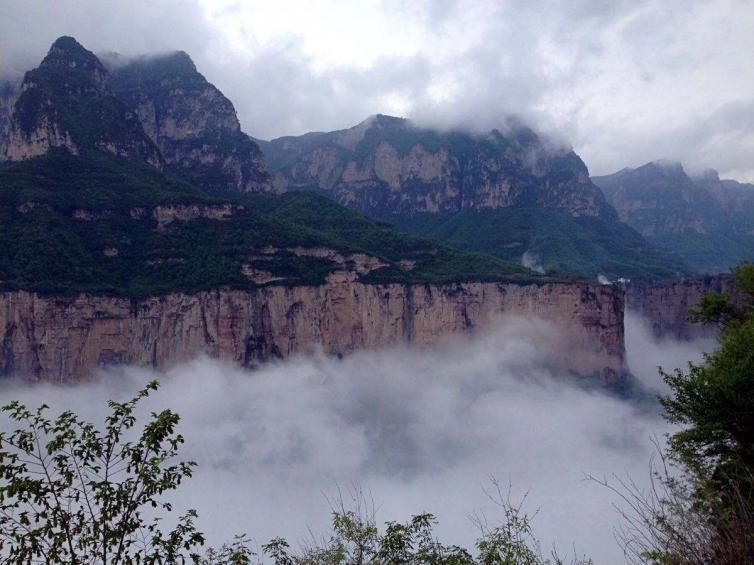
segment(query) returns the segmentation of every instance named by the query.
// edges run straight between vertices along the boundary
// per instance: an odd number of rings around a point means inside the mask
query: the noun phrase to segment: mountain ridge
[[[593,177],[594,182],[602,188],[607,198],[616,209],[621,219],[633,227],[659,248],[673,251],[696,268],[704,272],[724,272],[742,260],[754,261],[754,186],[730,180],[721,180],[717,171],[709,170],[690,176],[679,162],[653,161],[636,168],[625,168],[613,174]]]

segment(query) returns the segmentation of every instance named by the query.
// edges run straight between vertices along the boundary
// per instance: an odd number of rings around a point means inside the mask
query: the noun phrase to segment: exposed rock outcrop
[[[6,79],[0,79],[0,147],[4,146],[4,140],[8,137],[11,125],[11,117],[14,105],[19,93],[20,87],[20,82],[11,77]],[[1,159],[3,154],[0,154]]]
[[[260,142],[273,176],[273,186],[279,191],[308,188],[320,189],[351,209],[375,216],[387,214],[448,213],[471,209],[477,210],[516,207],[538,207],[561,210],[575,217],[615,217],[615,213],[606,202],[601,192],[590,180],[586,166],[571,149],[551,145],[527,128],[514,123],[505,134],[497,130],[479,136],[462,132],[442,132],[423,128],[403,119],[378,114],[351,129],[326,133],[312,133],[297,137],[284,137],[268,142]]]
[[[137,117],[119,100],[108,91],[109,74],[94,54],[84,48],[72,37],[61,37],[53,43],[47,55],[37,68],[26,73],[18,96],[14,103],[6,133],[0,140],[0,159],[19,161],[45,154],[52,148],[65,148],[74,154],[94,149],[120,156],[142,160],[158,168],[162,166],[162,159],[156,146],[145,134]]]
[[[670,283],[647,285],[628,285],[626,296],[627,308],[640,314],[650,323],[656,337],[672,337],[676,339],[692,339],[698,337],[715,335],[718,331],[715,326],[707,326],[690,322],[688,318],[690,310],[698,307],[704,294],[712,292],[723,292],[731,294],[735,298],[736,294],[732,275],[719,275],[700,278],[679,280]]]
[[[488,328],[506,314],[543,318],[561,329],[570,357],[564,361],[568,368],[583,374],[599,373],[606,382],[622,376],[624,357],[623,326],[623,290],[585,283],[529,285],[474,283],[439,286],[425,285],[367,285],[359,283],[331,283],[320,286],[271,286],[252,291],[221,290],[191,294],[174,294],[138,301],[81,294],[72,298],[48,297],[26,292],[0,293],[0,374],[47,380],[68,380],[86,377],[97,367],[123,363],[164,368],[203,353],[246,366],[267,359],[322,349],[329,354],[341,355],[362,348],[376,348],[405,343],[421,346],[435,344],[450,335]]]
[[[743,260],[754,260],[754,186],[720,179],[716,171],[709,170],[699,175],[689,175],[679,162],[650,162],[635,169],[624,169],[614,174],[592,178],[618,212],[621,220],[633,227],[660,249],[664,249],[680,257],[701,272],[717,273],[724,272]]]
[[[125,64],[115,61],[112,65],[112,87],[116,96],[134,109],[146,132],[159,148],[167,164],[205,190],[214,193],[229,191],[264,192],[271,189],[261,150],[253,140],[241,131],[234,107],[230,100],[199,73],[190,57],[183,51],[163,56],[138,58]]]

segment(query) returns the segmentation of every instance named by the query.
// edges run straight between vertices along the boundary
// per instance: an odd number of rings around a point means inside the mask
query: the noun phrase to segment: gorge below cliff
[[[182,456],[198,462],[197,472],[174,499],[175,509],[200,508],[199,524],[213,545],[244,531],[258,544],[280,535],[301,544],[328,528],[330,503],[351,505],[352,490],[360,488],[377,512],[377,521],[403,520],[418,512],[433,512],[439,519],[437,534],[452,543],[470,545],[477,531],[467,516],[477,512],[496,520],[498,510],[486,496],[492,475],[505,487],[510,483],[512,501],[526,497],[525,509],[538,512],[533,525],[543,545],[590,555],[598,563],[619,563],[623,556],[612,535],[618,520],[609,491],[583,479],[585,474],[630,476],[645,485],[654,436],[661,437],[669,429],[654,406],[609,394],[602,386],[585,386],[562,369],[562,360],[574,354],[569,327],[513,315],[480,331],[459,333],[434,347],[417,347],[403,342],[375,350],[358,350],[340,359],[321,350],[259,365],[255,370],[243,369],[230,357],[219,360],[202,355],[189,362],[175,362],[168,370],[123,365],[100,369],[93,378],[66,385],[9,378],[0,381],[0,396],[17,398],[31,406],[48,403],[54,415],[67,408],[97,423],[105,416],[107,399],[124,400],[153,377],[163,384],[142,408],[146,412],[170,407],[182,415],[178,430],[187,438]],[[699,356],[703,343],[656,338],[649,326],[628,316],[626,360],[630,370],[649,390],[661,390],[657,364],[669,370]],[[111,333],[125,318],[103,322]],[[181,306],[192,312],[187,300]]]

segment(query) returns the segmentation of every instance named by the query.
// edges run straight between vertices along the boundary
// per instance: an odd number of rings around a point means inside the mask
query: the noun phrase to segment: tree
[[[277,565],[513,565],[561,565],[565,562],[553,550],[552,559],[545,558],[532,531],[530,518],[522,509],[523,501],[517,505],[511,503],[510,496],[504,497],[497,482],[493,479],[494,491],[487,496],[503,511],[502,523],[491,526],[483,515],[472,519],[481,532],[476,544],[476,556],[463,547],[443,544],[434,536],[433,529],[437,519],[429,513],[415,515],[405,523],[387,522],[383,531],[377,526],[373,509],[359,490],[354,493],[352,509],[347,509],[341,498],[332,513],[332,533],[323,541],[304,548],[299,552],[292,552],[286,539],[278,538],[262,546],[264,552]],[[572,565],[591,565],[591,560],[573,557]]]
[[[662,373],[673,394],[661,399],[667,420],[685,427],[671,436],[670,448],[684,466],[693,473],[700,495],[706,490],[711,495],[730,495],[734,491],[748,498],[754,495],[754,374],[754,264],[743,264],[733,270],[736,287],[740,295],[735,303],[728,294],[709,294],[704,297],[698,310],[691,314],[697,319],[710,323],[719,323],[722,329],[718,347],[713,353],[705,355],[703,364],[690,364],[687,372],[679,369],[672,373]]]
[[[630,479],[617,479],[617,486],[610,485],[607,480],[596,480],[618,494],[626,505],[620,510],[624,523],[617,535],[630,562],[664,565],[696,564],[705,565],[709,563],[737,565],[754,563],[754,264],[743,264],[733,270],[735,286],[732,294],[711,293],[704,296],[698,309],[689,313],[692,320],[720,326],[719,346],[712,354],[705,354],[702,364],[690,364],[687,371],[679,369],[672,373],[661,372],[672,393],[660,399],[666,419],[682,428],[670,436],[667,450],[659,449],[661,465],[652,464],[650,489],[641,489]]]
[[[141,562],[152,563],[176,563],[199,559],[196,549],[205,541],[195,526],[196,512],[191,509],[180,517],[171,529],[163,531],[159,514],[172,511],[171,505],[163,500],[163,495],[174,490],[191,474],[195,463],[174,461],[184,437],[175,432],[180,417],[170,410],[154,413],[138,435],[134,429],[136,405],[159,386],[154,380],[128,402],[109,401],[111,412],[106,419],[103,433],[68,410],[54,419],[48,418],[46,404],[33,412],[15,400],[1,410],[22,427],[0,436],[0,548],[9,563],[96,563],[111,564]]]

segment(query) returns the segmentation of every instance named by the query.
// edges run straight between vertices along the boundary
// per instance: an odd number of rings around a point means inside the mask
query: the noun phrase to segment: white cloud
[[[596,175],[660,158],[678,159],[695,168],[713,167],[740,180],[754,180],[751,156],[754,145],[754,71],[748,57],[754,49],[754,13],[748,0],[731,0],[675,2],[671,0],[547,2],[457,0],[429,1],[386,0],[355,3],[335,0],[295,1],[168,0],[127,3],[63,0],[57,2],[0,0],[0,64],[7,69],[34,65],[57,35],[72,34],[93,50],[133,53],[184,49],[192,55],[201,70],[235,102],[246,132],[262,138],[347,127],[376,112],[408,114],[425,122],[488,129],[502,122],[505,113],[519,114],[537,126],[569,139]]]
[[[338,485],[346,490],[355,481],[372,494],[379,508],[378,520],[399,520],[423,511],[435,512],[439,519],[438,535],[449,542],[472,544],[476,531],[466,516],[478,510],[493,516],[495,511],[483,493],[491,474],[512,485],[515,498],[528,491],[528,510],[541,510],[533,523],[546,551],[553,542],[566,552],[588,553],[602,564],[622,561],[611,532],[617,521],[611,492],[583,479],[584,473],[603,475],[630,473],[640,484],[646,479],[653,434],[660,435],[669,428],[653,410],[578,386],[547,368],[554,333],[530,322],[509,323],[496,332],[452,344],[440,350],[402,349],[357,353],[342,360],[317,356],[270,364],[251,372],[205,359],[178,367],[162,375],[140,369],[113,370],[98,381],[71,387],[44,385],[26,387],[14,382],[3,382],[2,397],[21,398],[32,406],[46,401],[56,410],[71,408],[94,419],[103,417],[106,398],[126,398],[150,377],[159,376],[164,386],[149,404],[152,409],[170,407],[182,415],[180,430],[186,437],[184,456],[200,463],[197,474],[180,489],[179,506],[200,509],[200,525],[215,543],[245,531],[261,543],[281,534],[296,542],[308,537],[308,530],[324,532],[330,519],[326,496],[334,497]],[[667,364],[664,347],[644,350],[644,357],[659,355],[654,364]]]

